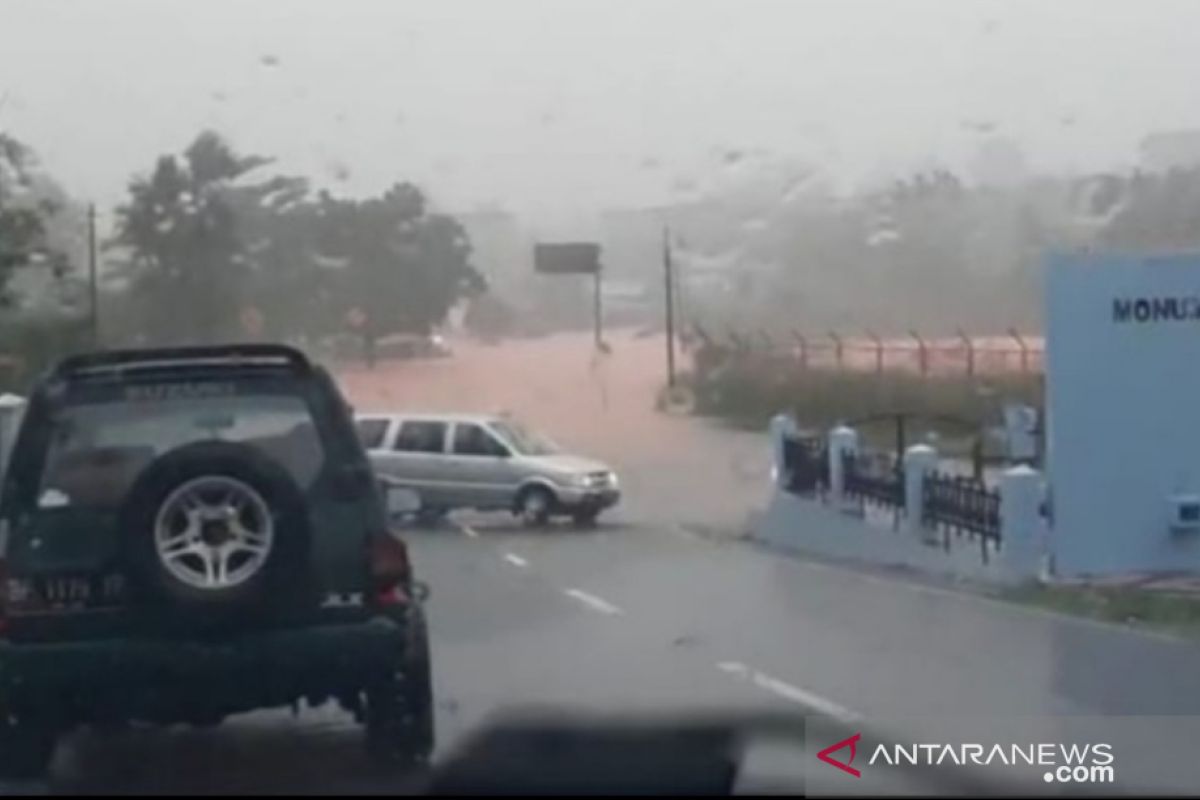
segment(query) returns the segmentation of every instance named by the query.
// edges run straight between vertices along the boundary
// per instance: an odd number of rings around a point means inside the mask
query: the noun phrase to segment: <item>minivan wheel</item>
[[[36,720],[8,715],[0,708],[0,780],[36,780],[46,776],[55,750],[56,736],[53,727]]]
[[[547,523],[556,501],[555,495],[548,489],[541,486],[533,486],[522,490],[516,501],[516,511],[519,518],[528,525],[541,526]]]

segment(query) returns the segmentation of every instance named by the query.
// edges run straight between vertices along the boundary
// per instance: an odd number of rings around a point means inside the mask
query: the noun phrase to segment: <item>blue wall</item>
[[[1050,256],[1047,266],[1047,457],[1054,516],[1050,545],[1056,573],[1065,576],[1146,571],[1200,569],[1200,536],[1172,534],[1168,498],[1173,492],[1200,492],[1200,255],[1158,257],[1126,255],[1073,254]]]

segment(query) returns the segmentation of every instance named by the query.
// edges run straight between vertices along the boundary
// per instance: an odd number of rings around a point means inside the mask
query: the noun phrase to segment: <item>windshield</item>
[[[542,456],[553,455],[562,452],[561,448],[545,436],[532,430],[513,420],[493,420],[488,425],[518,454],[530,456]]]
[[[1200,0],[0,0],[0,795],[13,777],[46,794],[400,793],[431,775],[489,722],[533,707],[600,731],[605,720],[787,712],[805,717],[805,742],[778,752],[736,751],[746,790],[816,794],[925,793],[924,776],[1019,777],[1041,792],[1195,793],[1200,781],[1200,564]],[[504,780],[509,765],[539,765],[597,795],[615,787],[575,764],[559,728],[477,774]],[[226,374],[247,394],[138,393],[133,386]],[[646,745],[632,767],[597,759],[613,782],[687,760]],[[239,450],[241,462],[167,457]],[[64,385],[113,392],[104,399],[56,393]],[[303,374],[320,386],[271,392]]]

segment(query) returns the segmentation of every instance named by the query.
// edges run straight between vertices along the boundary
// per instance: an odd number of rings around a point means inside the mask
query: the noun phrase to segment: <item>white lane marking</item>
[[[456,524],[464,535],[470,538],[479,538],[479,534],[476,530],[464,523],[456,522]]]
[[[740,662],[721,662],[716,665],[718,669],[741,680],[748,680],[758,687],[771,692],[790,701],[803,705],[812,710],[845,722],[858,720],[862,716],[835,702],[809,691],[768,675]]]
[[[701,537],[696,533],[677,523],[668,527],[668,530],[679,537],[692,541],[700,541]]]
[[[524,568],[528,566],[528,561],[525,559],[513,553],[505,553],[504,559],[513,565]]]
[[[565,589],[563,593],[581,602],[590,608],[601,613],[612,615],[619,615],[623,613],[621,609],[599,597],[578,589]]]

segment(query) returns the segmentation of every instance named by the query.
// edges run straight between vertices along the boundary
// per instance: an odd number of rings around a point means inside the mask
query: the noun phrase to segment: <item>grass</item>
[[[1127,587],[1071,587],[1038,585],[1015,588],[1001,594],[1002,599],[1077,616],[1114,623],[1140,625],[1182,635],[1200,638],[1200,598],[1184,594]]]

